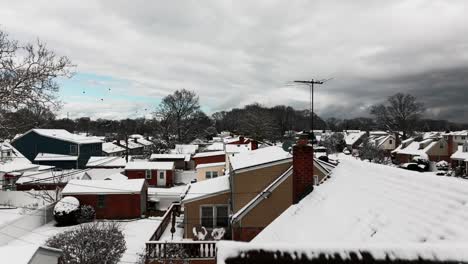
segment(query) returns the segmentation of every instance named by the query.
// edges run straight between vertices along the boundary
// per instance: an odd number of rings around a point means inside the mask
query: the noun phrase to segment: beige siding
[[[448,155],[448,143],[444,140],[439,140],[427,153],[428,155],[433,156],[444,156]]]
[[[285,163],[259,169],[247,171],[242,173],[234,172],[232,192],[233,192],[233,209],[235,213],[244,206],[251,200],[260,192],[264,189],[283,173],[292,165],[292,161]]]
[[[274,190],[268,198],[263,200],[254,208],[243,217],[240,222],[240,226],[244,228],[257,227],[261,227],[263,228],[267,226],[288,208],[291,206],[293,201],[292,196],[292,174],[282,183]]]
[[[200,216],[200,207],[203,205],[228,205],[229,199],[229,193],[224,193],[215,196],[207,197],[207,198],[194,201],[188,203],[184,203],[184,215],[185,219],[184,232],[184,237],[187,238],[193,239],[193,227],[200,226],[201,221]]]
[[[396,145],[396,141],[394,137],[393,136],[388,138],[387,138],[384,143],[379,146],[380,149],[387,150],[393,150],[397,147]]]
[[[218,176],[220,176],[224,175],[224,171],[225,167],[224,165],[219,165],[221,166],[216,166],[203,168],[197,169],[197,181],[201,181],[206,180],[205,173],[208,171],[214,171],[218,172]]]

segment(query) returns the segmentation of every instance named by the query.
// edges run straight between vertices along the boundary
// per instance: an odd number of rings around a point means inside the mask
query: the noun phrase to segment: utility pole
[[[317,81],[313,79],[309,80],[295,80],[294,83],[296,83],[305,84],[310,86],[310,126],[311,132],[313,135],[313,124],[314,114],[313,110],[314,96],[314,84],[322,84],[326,81]]]

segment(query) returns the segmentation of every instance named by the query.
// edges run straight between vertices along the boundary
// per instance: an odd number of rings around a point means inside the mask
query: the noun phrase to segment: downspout
[[[79,169],[79,163],[80,149],[80,144],[77,144],[77,148],[78,152],[77,150],[77,156],[76,169]]]

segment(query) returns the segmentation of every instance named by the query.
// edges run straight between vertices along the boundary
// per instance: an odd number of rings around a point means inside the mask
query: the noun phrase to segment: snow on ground
[[[0,225],[14,220],[23,216],[23,210],[20,208],[10,208],[8,207],[0,206]]]
[[[152,235],[161,222],[161,218],[157,217],[152,217],[152,218],[124,221],[115,221],[120,223],[125,237],[127,249],[121,259],[121,263],[135,263],[139,258],[139,254],[144,253],[145,246],[145,242],[149,240]],[[44,245],[48,238],[60,233],[77,227],[78,226],[60,227],[55,226],[55,222],[53,221],[45,225],[33,230],[26,235],[19,238],[8,243],[8,246],[17,247],[21,247],[33,245]]]
[[[293,244],[306,244],[319,242],[372,243],[463,243],[468,242],[468,181],[451,177],[439,177],[377,164],[348,159],[342,159],[339,164],[334,170],[330,179],[318,187],[298,204],[290,207],[254,239],[252,243],[264,243],[280,241]]]
[[[183,223],[184,219],[184,215],[179,216],[181,217],[176,217],[176,226],[174,235],[172,237],[172,234],[170,230],[171,228],[171,224],[168,225],[165,231],[161,236],[159,240],[160,241],[182,241],[183,239],[184,231],[184,227]]]

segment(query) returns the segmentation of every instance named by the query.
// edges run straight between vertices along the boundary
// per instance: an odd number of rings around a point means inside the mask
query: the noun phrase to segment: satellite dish
[[[287,152],[291,152],[292,151],[292,147],[294,143],[294,141],[292,140],[285,140],[282,144],[282,149]]]

